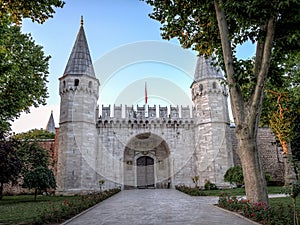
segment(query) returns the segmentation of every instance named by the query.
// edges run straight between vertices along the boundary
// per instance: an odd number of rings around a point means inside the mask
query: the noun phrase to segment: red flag
[[[147,89],[147,85],[145,81],[145,104],[147,104],[148,100]]]

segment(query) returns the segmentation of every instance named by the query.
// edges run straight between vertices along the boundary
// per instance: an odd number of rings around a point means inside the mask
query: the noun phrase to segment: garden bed
[[[121,189],[112,189],[98,193],[94,193],[86,195],[66,196],[38,196],[37,201],[34,201],[34,196],[30,195],[10,196],[5,196],[0,202],[0,223],[7,224],[50,224],[60,223],[95,205],[100,202],[106,199],[119,192]]]

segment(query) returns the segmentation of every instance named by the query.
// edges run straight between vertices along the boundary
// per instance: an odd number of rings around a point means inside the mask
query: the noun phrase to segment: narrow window
[[[199,91],[202,92],[203,90],[203,85],[201,84],[199,84]]]
[[[89,81],[88,87],[91,88],[92,86],[92,81]]]
[[[216,82],[213,82],[212,87],[213,85],[213,89],[216,89]]]
[[[65,88],[66,84],[65,80],[64,82],[63,80],[63,88]]]
[[[75,87],[79,86],[79,79],[75,79],[74,84]]]

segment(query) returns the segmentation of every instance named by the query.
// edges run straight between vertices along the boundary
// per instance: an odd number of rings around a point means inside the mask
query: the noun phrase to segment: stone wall
[[[277,182],[282,182],[283,180],[284,173],[283,158],[281,152],[277,146],[276,145],[275,137],[274,135],[269,128],[259,128],[257,136],[257,140],[260,157],[263,167],[264,172],[270,174],[272,177],[272,181]],[[239,157],[237,154],[237,150],[238,146],[237,139],[235,133],[235,128],[231,126],[231,133],[233,150],[233,154],[234,164],[237,165],[241,165],[241,162]]]

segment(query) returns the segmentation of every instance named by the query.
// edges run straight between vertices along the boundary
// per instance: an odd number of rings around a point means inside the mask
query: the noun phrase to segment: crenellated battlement
[[[146,119],[150,120],[155,119],[161,119],[170,120],[168,119],[176,120],[181,119],[181,120],[193,118],[192,111],[189,106],[183,107],[185,106],[178,107],[180,106],[173,107],[175,106],[160,106],[156,107],[156,105],[152,106],[147,106],[145,105],[141,106],[137,105],[136,107],[132,106],[122,105],[116,106],[114,104],[112,108],[111,105],[107,106],[102,105],[102,106],[99,110],[99,119],[105,120],[108,119],[118,120],[123,119],[132,119],[130,120],[138,119],[136,120],[142,119]]]
[[[100,115],[97,121],[97,128],[102,128],[100,127],[106,128],[118,126],[118,127],[137,128],[148,128],[152,127],[155,128],[161,127],[168,128],[189,128],[194,123],[190,108],[189,106],[185,107],[181,106],[179,111],[179,106],[173,107],[175,106],[166,107],[168,106],[159,106],[157,109],[156,105],[152,106],[129,106],[125,105],[124,107],[121,105],[118,106],[114,105],[112,109],[111,105],[107,106],[102,105],[102,109],[103,110],[99,109],[99,113]]]

